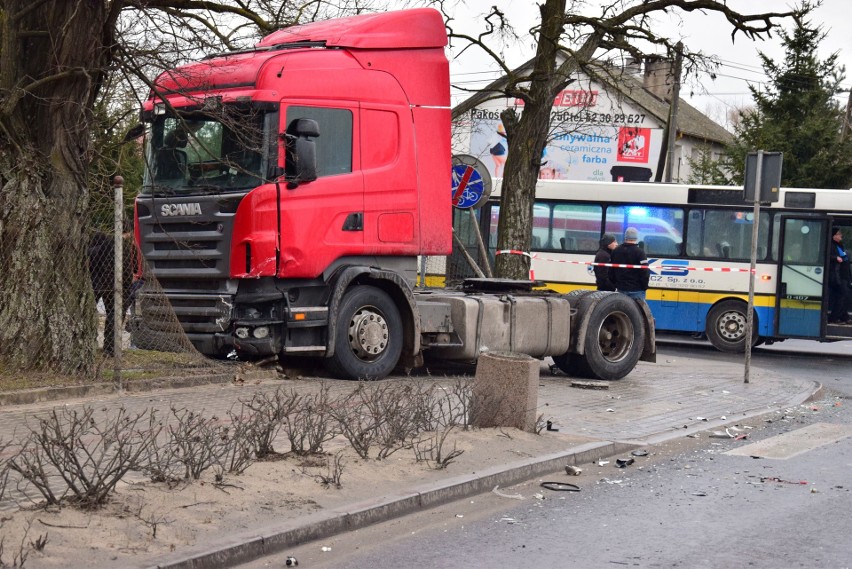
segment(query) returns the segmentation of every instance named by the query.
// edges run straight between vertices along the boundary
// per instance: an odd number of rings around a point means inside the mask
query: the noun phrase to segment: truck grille
[[[211,343],[198,338],[224,331],[229,322],[233,297],[236,293],[237,283],[228,279],[230,272],[229,259],[234,217],[238,204],[245,194],[231,196],[197,196],[189,198],[140,196],[137,200],[137,219],[143,257],[147,263],[146,274],[155,277],[156,284],[147,282],[139,298],[152,309],[142,311],[148,329],[155,330],[164,328],[157,320],[166,317],[162,309],[153,309],[157,304],[154,299],[161,289],[185,332],[197,347]],[[161,215],[166,211],[165,204],[172,206],[169,211],[192,212],[184,215]],[[151,303],[145,303],[145,297],[150,299]]]

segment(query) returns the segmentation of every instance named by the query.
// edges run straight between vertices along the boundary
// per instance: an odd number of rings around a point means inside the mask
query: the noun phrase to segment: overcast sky
[[[724,125],[726,110],[746,105],[751,101],[748,83],[758,85],[766,81],[757,53],[762,51],[778,62],[784,57],[777,35],[764,42],[753,42],[738,34],[736,43],[732,43],[729,27],[724,19],[711,15],[693,13],[684,16],[681,22],[659,20],[658,25],[672,37],[678,37],[691,49],[718,56],[722,64],[713,81],[707,74],[690,78],[682,87],[681,96],[694,106]],[[812,21],[823,26],[828,35],[818,50],[822,58],[835,52],[839,54],[839,63],[847,66],[847,77],[843,84],[848,89],[852,84],[852,36],[849,32],[849,21],[852,14],[852,0],[825,0],[812,16]],[[480,29],[481,16],[488,6],[495,5],[505,12],[518,31],[527,30],[537,23],[538,11],[535,0],[472,0],[455,4],[454,13],[457,29],[474,31]],[[454,84],[473,88],[480,87],[499,76],[496,66],[488,66],[486,59],[470,51],[451,62],[451,77]],[[785,11],[791,3],[786,0],[729,0],[728,5],[743,12]],[[505,55],[510,66],[518,66],[534,54],[531,41],[527,39],[514,46]],[[599,1],[589,0],[585,3],[594,10]],[[847,94],[838,97],[845,104]],[[458,102],[458,94],[454,92],[454,103]]]

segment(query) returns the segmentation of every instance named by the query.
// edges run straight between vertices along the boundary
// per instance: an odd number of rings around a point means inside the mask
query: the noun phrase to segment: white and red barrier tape
[[[596,263],[592,261],[578,261],[559,259],[552,259],[517,250],[499,250],[495,254],[518,254],[537,259],[541,261],[592,266],[599,266],[615,268],[649,269],[662,270],[682,270],[693,271],[716,272],[730,272],[749,273],[753,271],[749,268],[717,267],[700,267],[676,265],[636,265],[626,264]]]

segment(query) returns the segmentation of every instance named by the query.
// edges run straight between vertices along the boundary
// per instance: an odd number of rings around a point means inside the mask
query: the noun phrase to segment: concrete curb
[[[114,383],[104,382],[80,385],[51,387],[0,393],[0,406],[24,405],[38,403],[111,395],[124,392],[129,393],[136,393],[166,389],[178,389],[205,385],[230,383],[238,376],[244,381],[253,381],[279,378],[278,373],[274,371],[259,370],[243,371],[236,369],[219,373],[192,376],[164,377],[152,379],[128,381],[123,383],[121,390]]]
[[[451,478],[438,483],[413,488],[410,492],[384,496],[378,499],[350,505],[342,509],[331,510],[274,527],[268,527],[260,533],[255,530],[233,538],[214,548],[202,548],[187,551],[179,557],[165,558],[145,567],[149,569],[217,569],[229,567],[281,552],[300,544],[357,529],[489,491],[498,486],[509,486],[545,474],[556,472],[568,465],[582,464],[624,453],[638,447],[634,443],[601,441],[582,444],[561,452],[516,462],[509,465],[493,467],[478,473]]]

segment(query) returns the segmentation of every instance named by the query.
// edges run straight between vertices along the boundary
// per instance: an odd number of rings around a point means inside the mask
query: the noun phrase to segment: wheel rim
[[[374,307],[364,307],[355,312],[350,322],[348,334],[350,346],[356,356],[361,360],[370,361],[379,358],[387,348],[389,335],[387,322],[382,314]]]
[[[633,328],[629,316],[622,312],[612,312],[603,321],[598,331],[598,343],[601,353],[605,359],[611,362],[616,362],[621,360],[627,356],[630,352],[633,344]]]
[[[735,311],[727,311],[722,314],[717,321],[717,331],[719,336],[724,340],[733,343],[740,341],[744,337],[746,326],[746,317],[742,313]]]

